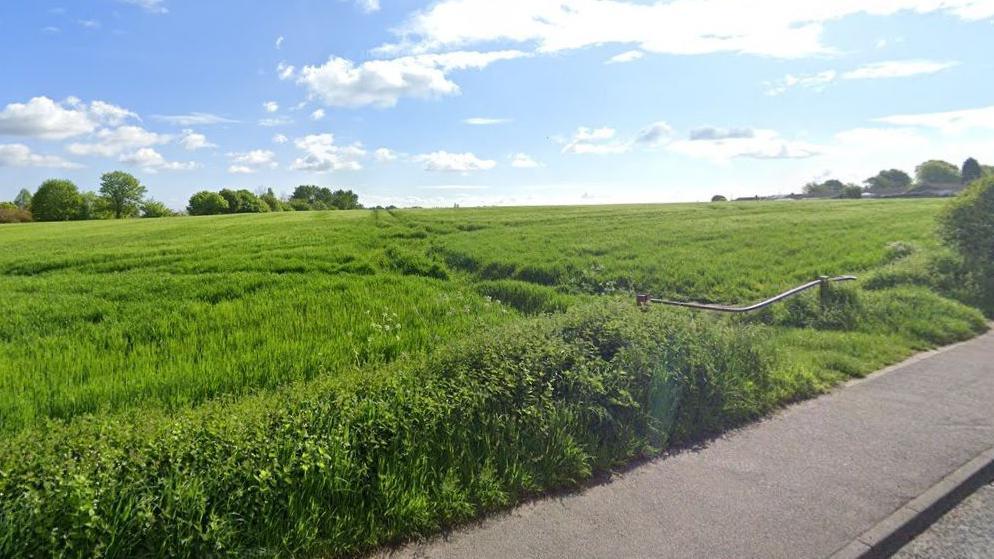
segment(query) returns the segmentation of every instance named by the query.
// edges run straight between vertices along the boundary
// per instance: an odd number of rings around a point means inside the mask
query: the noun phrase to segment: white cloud
[[[542,166],[539,162],[535,161],[532,157],[524,153],[516,153],[511,156],[511,166],[515,168],[536,168]]]
[[[401,97],[428,99],[460,94],[459,86],[448,78],[448,73],[459,70],[483,68],[496,61],[518,58],[527,55],[520,51],[506,50],[485,53],[466,51],[410,56],[384,60],[370,60],[357,65],[350,60],[333,56],[322,66],[304,66],[297,76],[297,83],[305,86],[312,98],[316,98],[331,106],[355,107],[370,106],[385,108],[395,106]]]
[[[54,26],[47,26],[41,29],[45,33],[52,34],[56,34],[61,32],[61,28]]]
[[[365,13],[372,13],[380,10],[381,6],[379,0],[355,0],[355,3],[358,8]]]
[[[284,42],[284,36],[281,35],[276,39],[275,43],[275,47],[277,50],[281,49],[282,45]]]
[[[209,113],[197,112],[181,115],[152,115],[152,118],[156,120],[179,126],[197,126],[238,123],[239,121],[230,119]]]
[[[70,98],[61,104],[46,97],[34,97],[26,103],[9,103],[0,113],[0,134],[5,135],[22,136],[54,140],[60,140],[92,132],[101,124],[114,126],[119,124],[128,118],[138,118],[135,113],[102,101],[95,101],[87,105],[75,98]]]
[[[641,130],[635,138],[635,143],[649,147],[657,147],[668,142],[673,130],[669,124],[663,121],[658,121]]]
[[[263,103],[263,107],[266,112],[273,113],[279,111],[279,104],[274,101],[268,101]]]
[[[902,126],[913,126],[938,129],[947,132],[959,132],[974,129],[994,130],[994,106],[972,109],[927,113],[891,115],[874,119],[875,121],[888,124]]]
[[[164,14],[168,13],[168,9],[163,5],[165,4],[164,0],[117,0],[120,2],[137,6],[142,8],[149,13],[158,14]]]
[[[361,144],[357,142],[347,146],[337,146],[331,133],[304,136],[293,141],[297,148],[304,152],[303,157],[297,158],[292,164],[290,169],[317,172],[342,171],[342,170],[357,171],[363,169],[360,160],[366,153]]]
[[[631,62],[642,58],[646,55],[643,51],[637,50],[630,50],[611,57],[607,62],[608,64],[623,63]]]
[[[231,159],[231,165],[228,170],[231,174],[250,174],[262,169],[274,169],[278,168],[278,164],[275,158],[275,153],[269,150],[258,149],[245,152],[235,152],[227,154]]]
[[[277,144],[284,144],[288,142],[288,137],[283,134],[275,134],[272,139],[273,142]]]
[[[111,157],[119,154],[127,150],[166,143],[170,140],[169,136],[148,131],[140,127],[127,125],[112,129],[101,129],[94,136],[95,142],[89,143],[72,143],[67,148],[68,152],[78,155]]]
[[[101,22],[98,20],[91,19],[87,20],[77,20],[77,23],[81,26],[85,28],[92,29],[99,29],[101,26]]]
[[[271,118],[264,118],[259,120],[258,123],[260,126],[267,127],[274,127],[285,126],[293,123],[292,119],[285,117],[273,117]]]
[[[316,121],[324,119],[327,113],[322,109],[319,108],[312,112],[310,116],[311,119]]]
[[[750,128],[723,128],[708,126],[692,129],[689,134],[690,140],[719,140],[749,138],[755,137],[755,131]]]
[[[423,162],[425,171],[440,172],[458,172],[465,173],[493,169],[496,165],[496,161],[481,159],[472,153],[468,152],[464,153],[452,153],[444,151],[437,151],[431,153],[414,156],[412,159],[418,162]]]
[[[580,127],[566,143],[562,149],[562,153],[603,155],[610,154],[618,154],[627,152],[631,146],[629,142],[622,142],[616,138],[616,130],[609,127],[596,128]]]
[[[824,147],[804,142],[784,140],[776,131],[760,129],[750,130],[750,134],[742,133],[744,129],[736,133],[717,133],[718,129],[713,129],[714,133],[698,133],[695,139],[673,141],[666,147],[669,151],[687,156],[723,162],[736,158],[771,159],[801,159],[816,156],[823,151]]]
[[[374,153],[374,158],[379,162],[389,162],[394,161],[398,159],[398,155],[393,151],[388,148],[377,148]]]
[[[279,62],[277,66],[277,74],[281,80],[285,80],[290,79],[294,77],[296,73],[296,69],[293,65],[289,65],[283,62]]]
[[[0,144],[0,167],[37,167],[60,168],[65,169],[80,167],[76,164],[54,155],[46,155],[33,153],[28,146],[21,144]]]
[[[937,61],[918,59],[916,60],[904,60],[886,61],[867,64],[842,74],[842,78],[850,80],[863,79],[879,79],[909,77],[932,74],[957,66],[959,62],[951,61]]]
[[[752,2],[737,0],[680,0],[635,3],[617,0],[440,0],[428,8],[416,12],[395,30],[399,42],[382,46],[375,51],[380,54],[421,53],[483,44],[512,43],[535,45],[538,51],[549,53],[598,45],[620,44],[636,46],[644,52],[688,55],[724,52],[788,58],[799,58],[834,52],[822,42],[823,25],[853,15],[885,16],[901,12],[944,13],[969,21],[994,18],[994,3],[989,0],[892,0],[873,2],[850,0],[759,0]]]
[[[494,125],[511,122],[511,119],[503,118],[474,117],[473,117],[467,118],[462,121],[464,124],[477,126]]]
[[[166,160],[162,155],[152,148],[146,147],[129,154],[122,155],[119,159],[120,162],[138,167],[144,171],[150,173],[155,173],[159,171],[184,171],[196,169],[199,165],[195,162],[171,162]]]
[[[183,134],[179,140],[179,143],[186,149],[192,151],[208,148],[214,148],[218,145],[208,142],[206,136],[196,132],[191,129],[184,129]]]
[[[936,61],[919,59],[901,60],[884,61],[866,64],[849,71],[839,72],[835,70],[828,70],[814,74],[802,75],[788,75],[784,78],[769,85],[767,93],[771,95],[777,95],[785,92],[792,87],[803,87],[821,91],[829,84],[839,79],[848,80],[883,79],[912,77],[933,74],[957,66],[959,62],[951,61]]]

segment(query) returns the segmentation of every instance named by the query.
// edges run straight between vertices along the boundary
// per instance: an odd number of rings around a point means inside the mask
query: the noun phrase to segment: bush
[[[965,267],[982,305],[990,312],[994,312],[994,251],[994,177],[986,177],[972,183],[965,191],[952,201],[940,217],[940,233],[947,244],[962,255]]]
[[[0,204],[0,223],[22,223],[32,221],[32,217],[31,212],[24,209],[21,209],[12,204]]]
[[[164,203],[154,200],[148,200],[143,202],[141,208],[141,217],[146,218],[158,218],[176,216],[175,212],[169,208]]]
[[[190,215],[214,215],[228,212],[228,202],[219,193],[208,191],[201,191],[191,196],[187,210]]]
[[[720,195],[715,195],[711,198],[711,202],[726,202],[727,200],[726,196]]]
[[[128,415],[94,417],[22,433],[0,443],[0,557],[89,555],[120,557],[156,555],[177,557],[323,554],[344,555],[407,536],[427,533],[538,492],[569,486],[635,456],[650,455],[673,441],[686,441],[756,416],[774,405],[772,363],[760,357],[763,342],[748,329],[731,330],[717,322],[683,313],[638,311],[628,302],[600,304],[561,315],[522,322],[461,341],[420,365],[407,364],[385,374],[327,377],[291,388],[231,402],[217,402],[169,416],[148,409]]]

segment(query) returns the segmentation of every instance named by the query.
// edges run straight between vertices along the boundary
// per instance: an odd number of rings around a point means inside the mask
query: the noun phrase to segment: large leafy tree
[[[983,175],[983,171],[978,161],[971,157],[964,161],[961,170],[961,179],[963,184],[968,184],[982,177]]]
[[[876,194],[896,194],[905,192],[911,187],[912,179],[908,174],[901,170],[897,169],[892,169],[888,170],[883,170],[873,177],[866,179],[865,183],[869,192]]]
[[[195,193],[190,199],[187,210],[190,215],[214,215],[228,212],[228,202],[218,192],[204,191]]]
[[[136,215],[146,192],[146,189],[137,178],[125,172],[119,171],[115,171],[101,176],[101,185],[99,190],[102,196],[106,201],[108,207],[115,217],[119,219],[123,217]]]
[[[960,168],[948,162],[939,160],[929,160],[917,166],[915,171],[917,184],[924,185],[950,183],[958,183],[961,181]]]
[[[21,210],[29,210],[31,205],[32,197],[31,193],[26,189],[21,189],[17,196],[13,200],[14,204]]]
[[[31,205],[34,219],[40,221],[65,221],[79,218],[83,203],[83,199],[76,185],[69,180],[51,179],[44,182],[33,195]]]
[[[837,179],[830,179],[820,183],[810,183],[804,186],[804,193],[809,196],[816,197],[837,197],[842,195],[846,185]]]
[[[228,205],[227,213],[260,213],[270,211],[269,206],[253,193],[244,189],[239,190],[223,189],[219,193],[226,201]]]

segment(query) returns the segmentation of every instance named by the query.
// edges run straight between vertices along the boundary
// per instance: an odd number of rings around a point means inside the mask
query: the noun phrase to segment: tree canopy
[[[358,195],[350,190],[337,190],[333,191],[328,188],[314,185],[300,185],[294,191],[290,198],[289,202],[294,209],[301,210],[316,210],[333,209],[346,210],[363,208],[358,200]]]
[[[964,161],[961,170],[961,180],[963,184],[968,184],[982,177],[983,175],[983,171],[978,161],[971,157]]]
[[[804,186],[804,194],[814,197],[837,197],[842,195],[846,185],[837,179],[830,179],[820,183],[811,182]]]
[[[137,178],[125,172],[119,171],[102,174],[99,192],[105,198],[108,208],[115,218],[119,218],[136,215],[146,192],[146,189]]]
[[[916,182],[919,185],[931,185],[949,183],[959,183],[961,180],[960,168],[948,162],[940,160],[929,160],[917,166],[915,170]]]
[[[905,192],[911,187],[912,179],[906,172],[898,169],[891,169],[889,170],[882,170],[876,175],[867,179],[864,182],[869,192],[876,194],[897,194]]]
[[[196,193],[190,198],[187,210],[190,215],[212,215],[224,213],[228,213],[228,201],[217,192],[205,191],[201,191]]]
[[[83,199],[76,185],[71,181],[59,179],[51,179],[43,182],[32,198],[31,206],[34,219],[40,221],[65,221],[79,218],[82,209]]]
[[[31,205],[32,198],[32,194],[26,189],[21,189],[17,196],[14,198],[13,202],[18,209],[25,210],[29,210]]]

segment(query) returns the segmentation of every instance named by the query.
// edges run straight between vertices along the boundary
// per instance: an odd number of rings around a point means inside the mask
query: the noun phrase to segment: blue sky
[[[926,158],[994,160],[994,0],[766,1],[476,0],[287,0],[279,2],[236,0],[101,0],[58,2],[9,0],[0,9],[0,200],[51,177],[65,177],[92,191],[103,172],[120,169],[137,174],[154,197],[180,209],[194,191],[227,187],[289,191],[298,183],[354,188],[366,204],[439,205],[647,202],[705,200],[717,193],[733,196],[797,192],[805,182],[832,177],[859,182],[883,168],[912,168]]]

